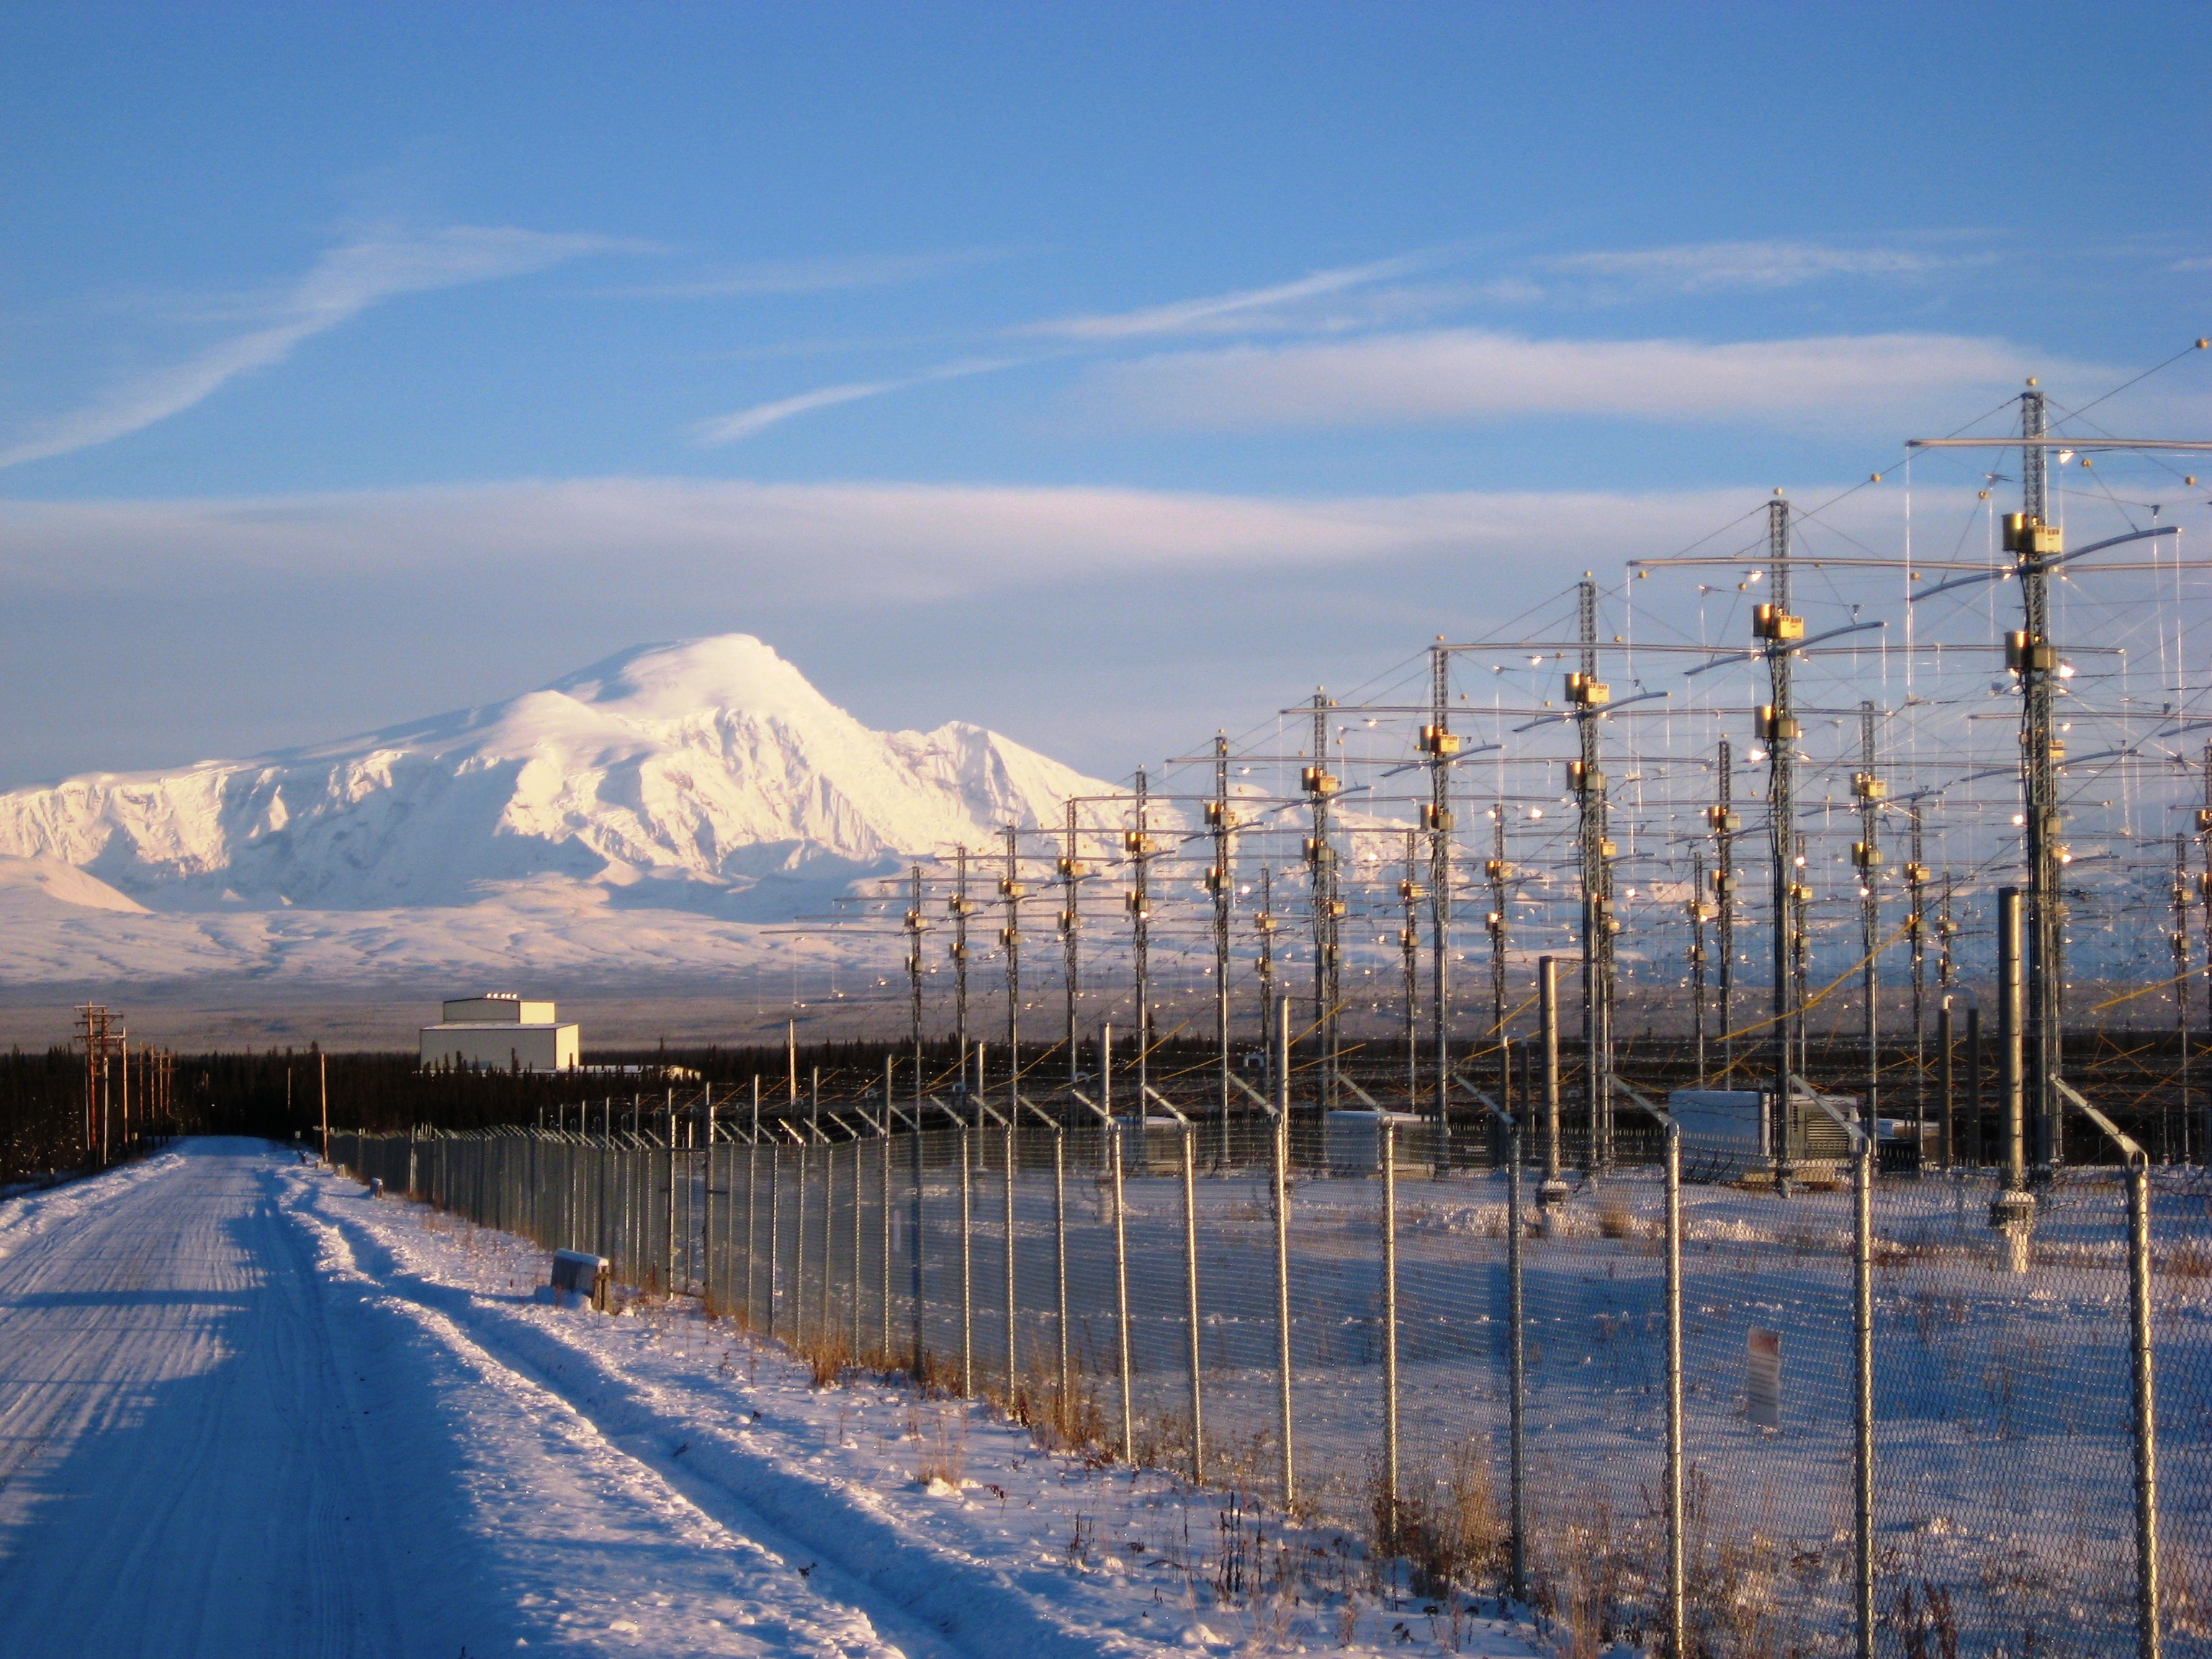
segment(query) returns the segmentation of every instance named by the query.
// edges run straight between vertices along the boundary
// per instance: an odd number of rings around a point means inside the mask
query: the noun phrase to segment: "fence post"
[[[831,1316],[835,1232],[834,1211],[836,1188],[836,1142],[826,1140],[823,1146],[821,1260],[816,1341],[826,1346],[832,1340],[836,1327]],[[811,1126],[811,1133],[820,1133]]]
[[[1004,1131],[1003,1151],[1004,1200],[1003,1207],[1006,1340],[1006,1408],[1010,1414],[1014,1411],[1018,1382],[1018,1301],[1016,1226],[1017,1137],[1016,1115],[1019,1109],[1018,1087],[1010,1073],[1008,1117]]]
[[[1067,1243],[1066,1204],[1065,1131],[1055,1122],[1053,1132],[1054,1185],[1054,1212],[1055,1242],[1056,1319],[1059,1372],[1059,1396],[1063,1423],[1074,1421],[1072,1356],[1067,1298]]]
[[[1522,1112],[1513,1115],[1509,1139],[1509,1212],[1507,1223],[1509,1294],[1509,1487],[1510,1546],[1510,1593],[1515,1601],[1524,1603],[1528,1599],[1525,1411],[1525,1337],[1523,1287],[1523,1123],[1526,1118],[1528,1091],[1523,1088]]]
[[[963,1118],[958,1130],[960,1241],[961,1333],[961,1391],[964,1397],[974,1395],[971,1130]]]
[[[1203,1483],[1204,1473],[1200,1330],[1201,1318],[1195,1203],[1194,1159],[1195,1125],[1186,1119],[1180,1135],[1182,1184],[1183,1197],[1188,1364],[1191,1421],[1190,1464],[1193,1484]],[[1140,1115],[1145,1105],[1140,1097],[1139,1103]]]
[[[1378,1110],[1378,1143],[1382,1184],[1382,1373],[1383,1390],[1383,1522],[1378,1544],[1386,1550],[1395,1547],[1400,1531],[1397,1316],[1395,1126]]]
[[[1288,1051],[1290,1019],[1288,998],[1282,1000],[1275,1031],[1274,1078],[1276,1106],[1273,1151],[1276,1318],[1278,1326],[1279,1417],[1282,1504],[1286,1515],[1292,1512],[1297,1500],[1292,1405],[1292,1334],[1290,1314],[1288,1227],[1290,1137],[1291,1127]]]
[[[1959,1143],[1956,1130],[1953,1011],[1949,996],[1945,997],[1938,1012],[1938,1042],[1940,1059],[1941,1130],[1940,1134],[1941,1160],[1947,1171],[1956,1169]]]
[[[1672,1659],[1689,1659],[1686,1641],[1685,1425],[1683,1402],[1683,1345],[1680,1125],[1670,1116],[1665,1124],[1665,1205],[1667,1486],[1668,1652]]]
[[[1111,1073],[1111,1025],[1104,1026],[1102,1037],[1101,1091],[1108,1148],[1112,1212],[1119,1387],[1121,1427],[1121,1453],[1125,1460],[1134,1462],[1132,1352],[1128,1290],[1123,1159],[1121,1126],[1112,1117]]]
[[[1538,1189],[1538,1206],[1547,1214],[1565,1203],[1569,1193],[1563,1174],[1560,1124],[1560,1092],[1559,1035],[1555,958],[1546,957],[1538,962],[1538,988],[1540,1036],[1544,1071],[1545,1176]]]
[[[878,1363],[889,1366],[891,1349],[892,1182],[891,1177],[893,1061],[887,1053],[884,1064],[883,1108],[878,1151],[879,1251],[879,1334]]]
[[[769,1175],[770,1178],[769,1234],[767,1266],[766,1308],[767,1334],[772,1341],[777,1335],[781,1255],[781,1165],[783,1162],[783,1146],[780,1141],[770,1143]]]
[[[2152,1265],[2149,1219],[2149,1176],[2147,1158],[2132,1159],[2129,1176],[2130,1322],[2136,1536],[2138,1556],[2138,1650],[2140,1659],[2159,1659],[2162,1644],[2156,1480],[2156,1443],[2152,1346]]]
[[[850,1190],[851,1218],[851,1241],[848,1291],[851,1358],[858,1364],[862,1352],[865,1223],[862,1199],[863,1171],[863,1141],[857,1134],[849,1143],[851,1166]]]
[[[2001,888],[1998,896],[1999,1016],[2000,1075],[2006,1136],[2004,1188],[1991,1204],[1990,1225],[2002,1233],[2008,1267],[2015,1273],[2027,1272],[2029,1263],[2029,1249],[2036,1200],[2027,1188],[2023,1059],[2024,1001],[2021,945],[2021,895],[2019,888]]]
[[[1872,1194],[1876,1154],[1875,1125],[1871,1112],[1862,1114],[1862,1130],[1854,1150],[1854,1323],[1855,1461],[1855,1623],[1857,1659],[1875,1659],[1874,1373],[1873,1367]]]
[[[925,1328],[924,1278],[925,1200],[925,1146],[923,1123],[923,1083],[921,1055],[917,1045],[915,1077],[915,1103],[911,1145],[912,1187],[911,1213],[912,1373],[918,1385],[924,1374]]]

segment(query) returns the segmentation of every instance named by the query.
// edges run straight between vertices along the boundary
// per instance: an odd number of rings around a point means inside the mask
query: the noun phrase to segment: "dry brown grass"
[[[932,1420],[924,1431],[916,1419],[917,1434],[924,1442],[915,1471],[915,1480],[924,1486],[939,1480],[957,1489],[963,1484],[964,1471],[967,1415],[964,1410],[939,1407],[932,1414]]]

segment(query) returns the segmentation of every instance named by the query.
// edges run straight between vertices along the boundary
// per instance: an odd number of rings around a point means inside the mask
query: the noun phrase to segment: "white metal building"
[[[441,1023],[421,1029],[421,1062],[423,1066],[448,1065],[499,1070],[552,1071],[573,1069],[580,1063],[580,1026],[558,1022],[554,1002],[526,1000],[515,993],[488,993],[478,997],[444,1001]]]

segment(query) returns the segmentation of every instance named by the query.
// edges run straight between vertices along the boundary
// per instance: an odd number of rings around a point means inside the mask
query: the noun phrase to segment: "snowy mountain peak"
[[[598,885],[620,902],[758,916],[793,914],[853,880],[958,842],[981,846],[1004,825],[1056,821],[1062,799],[1105,787],[981,727],[951,722],[929,732],[872,731],[820,694],[795,667],[753,635],[731,635],[632,648],[509,701],[285,754],[140,775],[93,775],[0,796],[0,855],[58,859],[156,908],[379,908],[465,903],[524,881],[564,880]]]
[[[679,720],[708,709],[741,709],[756,715],[806,720],[831,719],[858,726],[767,643],[750,635],[732,634],[696,640],[635,647],[556,680],[545,690],[615,715],[641,721]]]

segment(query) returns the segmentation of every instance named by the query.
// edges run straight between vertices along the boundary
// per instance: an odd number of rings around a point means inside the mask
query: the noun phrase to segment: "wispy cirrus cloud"
[[[1352,341],[1164,353],[1097,369],[1079,397],[1103,413],[1145,425],[1197,429],[1246,429],[1463,422],[1563,416],[1706,422],[1760,421],[1825,429],[1878,414],[1899,417],[1936,400],[2014,386],[2030,371],[2106,379],[2108,372],[2027,356],[2002,341],[1937,334],[1840,336],[1719,343],[1677,339],[1565,340],[1470,328],[1381,335]]]
[[[1621,280],[1638,286],[1687,294],[1735,289],[1779,289],[1835,276],[1917,277],[1963,263],[1961,258],[1900,247],[1845,247],[1802,240],[1734,240],[1628,250],[1594,251],[1538,260],[1536,269],[1558,275]]]
[[[958,362],[904,377],[830,386],[780,399],[768,401],[697,423],[691,430],[695,441],[708,447],[739,441],[789,419],[811,411],[895,392],[921,385],[983,374],[1017,366],[1023,359],[1001,358]]]
[[[1313,330],[1316,325],[1315,301],[1328,301],[1434,266],[1434,255],[1409,255],[1358,265],[1320,270],[1284,283],[1165,303],[1123,312],[1077,315],[1024,325],[1010,331],[1014,336],[1062,340],[1098,345],[1172,335]]]
[[[594,235],[549,234],[508,227],[452,226],[428,231],[393,230],[359,236],[325,253],[304,277],[264,307],[264,324],[213,345],[175,365],[134,378],[78,410],[19,426],[17,436],[0,444],[0,467],[55,457],[111,441],[190,409],[241,375],[279,364],[303,343],[346,323],[381,302],[398,296],[529,274],[588,254],[637,249],[640,245]]]

